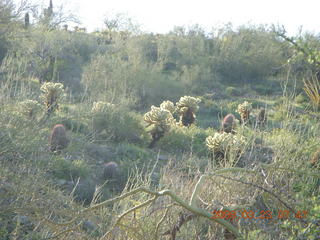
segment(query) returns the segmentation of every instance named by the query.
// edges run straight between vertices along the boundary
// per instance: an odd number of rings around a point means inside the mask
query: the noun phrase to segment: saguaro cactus
[[[49,140],[50,144],[50,151],[54,152],[58,152],[67,147],[69,143],[69,140],[67,139],[66,132],[64,125],[60,124],[56,124],[53,129]]]

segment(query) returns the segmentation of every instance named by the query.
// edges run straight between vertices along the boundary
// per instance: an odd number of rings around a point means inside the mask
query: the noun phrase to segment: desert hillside
[[[61,16],[48,7],[31,21],[29,15],[32,5],[15,5],[12,1],[0,0],[0,240],[88,239],[131,240],[249,239],[254,240],[320,239],[320,35],[303,32],[296,36],[289,36],[284,28],[258,25],[246,25],[236,28],[229,25],[206,32],[198,25],[187,27],[177,27],[167,34],[156,34],[140,31],[135,27],[123,29],[110,27],[111,20],[107,21],[105,29],[89,33],[82,27],[72,28],[61,21]]]

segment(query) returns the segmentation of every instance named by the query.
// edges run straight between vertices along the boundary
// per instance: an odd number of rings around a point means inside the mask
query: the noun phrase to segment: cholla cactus
[[[249,120],[249,116],[252,109],[252,104],[246,101],[243,103],[238,105],[237,113],[238,112],[240,114],[241,118],[243,124],[246,124]]]
[[[40,89],[43,93],[42,94],[40,97],[45,105],[47,110],[47,114],[49,115],[57,109],[59,105],[58,105],[60,100],[61,101],[64,95],[64,91],[63,84],[59,83],[47,82],[43,84]]]
[[[267,117],[266,110],[263,108],[259,110],[256,121],[257,121],[258,126],[264,126],[267,120]]]
[[[94,102],[93,105],[92,109],[92,113],[102,113],[107,112],[114,109],[115,105],[111,103],[100,101],[96,102]]]
[[[222,132],[224,133],[215,133],[214,136],[210,136],[206,138],[206,144],[209,150],[213,151],[214,154],[219,157],[223,157],[232,152],[237,153],[241,150],[245,143],[244,137],[240,137],[229,133]]]
[[[147,112],[144,116],[144,121],[148,123],[147,127],[152,126],[151,130],[149,131],[151,134],[153,139],[149,147],[153,147],[156,142],[157,141],[167,132],[169,131],[171,126],[175,121],[170,111],[169,111],[165,109],[153,106],[151,106],[151,111]]]
[[[173,102],[169,101],[165,101],[160,104],[160,108],[167,110],[172,114],[176,111],[176,107],[175,107]]]
[[[35,118],[37,113],[41,111],[41,104],[34,100],[26,100],[24,101],[19,103],[20,107],[22,113],[31,119],[33,119]]]
[[[199,110],[199,106],[198,104],[202,101],[198,98],[197,98],[189,96],[185,96],[180,98],[179,102],[176,103],[177,109],[180,115],[180,122],[185,126],[189,126],[195,122],[196,115],[194,114]]]

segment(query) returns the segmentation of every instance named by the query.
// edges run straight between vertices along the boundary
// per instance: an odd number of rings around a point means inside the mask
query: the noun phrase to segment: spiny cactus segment
[[[160,108],[167,110],[172,114],[176,111],[176,107],[173,102],[169,101],[165,101],[160,104]]]
[[[39,113],[41,110],[41,104],[34,100],[26,100],[24,101],[19,103],[20,107],[20,109],[21,113],[28,117],[28,118],[33,119],[36,117],[37,113]]]
[[[176,103],[178,113],[180,114],[180,122],[185,126],[189,126],[195,122],[196,117],[195,113],[199,110],[199,105],[198,105],[201,101],[201,99],[189,96],[185,96],[180,98],[179,102]]]
[[[99,101],[98,102],[94,102],[93,105],[92,109],[92,113],[102,113],[107,112],[114,109],[115,105],[111,103],[107,102]]]
[[[40,97],[45,105],[47,110],[47,114],[49,115],[57,109],[58,109],[59,105],[59,103],[62,99],[64,95],[64,89],[63,84],[59,83],[47,82],[43,84],[40,89],[42,91],[42,95]]]
[[[147,127],[151,126],[152,127],[150,131],[149,131],[151,134],[153,139],[149,147],[153,147],[156,141],[158,141],[164,134],[170,130],[171,125],[175,123],[175,121],[170,111],[167,110],[159,107],[151,106],[151,111],[147,112],[144,116],[144,120],[148,125]]]
[[[243,103],[238,105],[237,112],[240,114],[241,118],[243,124],[246,124],[249,120],[250,113],[252,109],[252,104],[246,101]]]
[[[214,136],[208,136],[206,139],[206,144],[209,150],[213,152],[215,155],[220,156],[224,156],[232,151],[236,152],[240,151],[243,147],[245,143],[245,141],[243,137],[241,135],[241,137],[228,133],[222,132],[224,133],[215,133]]]

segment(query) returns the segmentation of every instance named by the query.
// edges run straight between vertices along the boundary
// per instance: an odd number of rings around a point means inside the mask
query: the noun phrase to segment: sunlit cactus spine
[[[176,103],[178,114],[179,112],[180,118],[180,122],[185,126],[190,126],[190,125],[195,123],[196,117],[195,113],[199,110],[199,106],[198,104],[202,101],[198,98],[197,98],[189,96],[185,96],[180,98],[179,102]]]
[[[153,147],[158,140],[162,137],[164,136],[164,134],[170,130],[171,125],[175,123],[175,121],[170,111],[167,110],[159,107],[151,106],[151,110],[145,114],[144,115],[144,121],[148,124],[147,127],[151,127],[152,128],[148,131],[150,132],[152,137],[152,141],[149,146],[149,147]]]
[[[30,119],[35,119],[37,114],[41,111],[41,104],[34,100],[26,100],[24,101],[19,103],[20,107],[20,109],[21,113],[28,117]]]
[[[97,101],[99,102],[95,102],[94,101],[93,106],[91,110],[92,113],[104,113],[109,112],[109,111],[114,109],[115,107],[115,105],[111,103],[102,101]]]
[[[173,102],[169,101],[165,101],[160,104],[160,108],[167,110],[172,114],[176,111],[176,107]]]
[[[47,82],[43,84],[40,89],[42,91],[42,95],[40,97],[42,100],[46,108],[47,116],[48,116],[52,113],[58,109],[60,101],[63,99],[64,95],[64,89],[63,84],[59,83]]]
[[[69,140],[67,139],[66,130],[63,124],[58,124],[54,126],[49,140],[50,146],[50,151],[55,152],[59,152],[63,149],[67,147],[69,143]]]
[[[227,115],[226,115],[222,122],[221,127],[221,131],[226,133],[230,133],[234,134],[235,133],[236,123],[236,119],[234,115],[233,114],[229,114]]]
[[[238,105],[238,107],[237,111],[240,115],[241,116],[241,120],[242,124],[246,125],[249,121],[250,111],[251,113],[252,108],[252,104],[246,101],[243,103]]]

